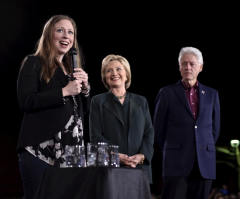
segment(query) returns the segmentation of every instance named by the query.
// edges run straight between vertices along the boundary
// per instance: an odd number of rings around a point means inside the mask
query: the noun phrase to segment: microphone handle
[[[78,67],[77,60],[77,52],[76,48],[72,47],[70,50],[70,52],[72,59],[72,67],[73,71],[72,74],[74,71],[74,69]],[[72,75],[72,80],[76,79],[73,77],[73,73]]]

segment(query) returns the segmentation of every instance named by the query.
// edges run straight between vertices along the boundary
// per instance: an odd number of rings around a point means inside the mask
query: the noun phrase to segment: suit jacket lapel
[[[129,93],[129,123],[128,138],[130,139],[128,139],[130,143],[131,138],[130,140],[131,136],[131,132],[134,132],[135,130],[134,125],[135,127],[134,119],[131,118],[137,118],[135,117],[139,114],[135,111],[138,111],[140,107],[138,107],[138,106],[135,102],[134,104],[134,99],[131,98],[135,97]]]
[[[202,84],[199,83],[199,109],[198,118],[200,115],[202,110],[205,103],[206,97],[206,91],[203,87]]]
[[[120,114],[117,110],[113,101],[115,99],[111,99],[114,97],[110,94],[112,93],[107,93],[106,101],[103,103],[105,104],[103,104],[106,109],[109,110],[109,114],[113,114],[121,123],[123,125],[124,125],[124,121],[121,119],[121,115]]]

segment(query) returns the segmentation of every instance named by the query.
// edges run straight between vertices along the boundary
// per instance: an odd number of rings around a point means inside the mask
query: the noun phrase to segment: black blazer
[[[62,88],[66,86],[68,82],[68,79],[59,66],[57,69],[51,80],[47,83],[42,79],[40,79],[41,70],[42,68],[41,61],[39,57],[30,55],[26,57],[23,63],[19,73],[17,84],[17,92],[18,100],[20,108],[24,113],[19,136],[17,149],[19,150],[27,146],[32,145],[36,145],[42,142],[50,139],[58,132],[63,129],[70,117],[73,113],[73,103],[70,97],[64,105],[62,93]],[[88,98],[78,95],[77,99],[79,110],[83,120],[84,113],[87,113],[88,107]]]
[[[150,114],[147,101],[145,97],[131,93],[128,93],[129,97],[129,122],[128,139],[127,149],[123,149],[128,151],[127,155],[132,155],[136,154],[141,153],[145,155],[145,160],[144,165],[141,167],[146,171],[149,178],[150,182],[152,181],[151,166],[151,161],[153,153],[153,146],[154,132],[153,128]],[[90,138],[91,142],[105,142],[113,144],[119,145],[122,136],[126,136],[123,132],[124,123],[118,113],[114,108],[113,101],[113,97],[110,91],[102,94],[94,96],[92,99],[90,107],[90,117],[89,122]],[[120,147],[119,152],[121,153],[122,149]]]

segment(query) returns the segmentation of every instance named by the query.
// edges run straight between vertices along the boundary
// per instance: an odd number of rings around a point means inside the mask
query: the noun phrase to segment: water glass
[[[74,165],[74,160],[75,162],[74,157],[74,146],[68,145],[66,145],[65,148],[64,154],[66,163],[66,167],[73,167]]]
[[[98,145],[97,161],[97,165],[100,166],[106,167],[109,166],[109,148],[107,143],[103,142],[99,142]]]
[[[95,167],[97,163],[97,155],[98,147],[97,145],[92,143],[88,143],[87,146],[87,166],[90,167]]]
[[[74,151],[75,149],[74,153],[75,157],[74,155],[75,160],[74,162],[76,167],[86,167],[86,158],[85,151],[85,147],[81,145],[76,145]]]
[[[110,145],[109,148],[110,162],[110,166],[113,167],[120,167],[119,151],[119,146],[117,145]]]

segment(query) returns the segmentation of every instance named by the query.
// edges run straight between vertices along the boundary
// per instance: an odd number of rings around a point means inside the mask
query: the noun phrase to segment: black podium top
[[[49,168],[46,170],[41,183],[38,191],[34,199],[150,199],[151,197],[149,183],[146,177],[141,169],[125,168],[88,167],[86,168]]]

